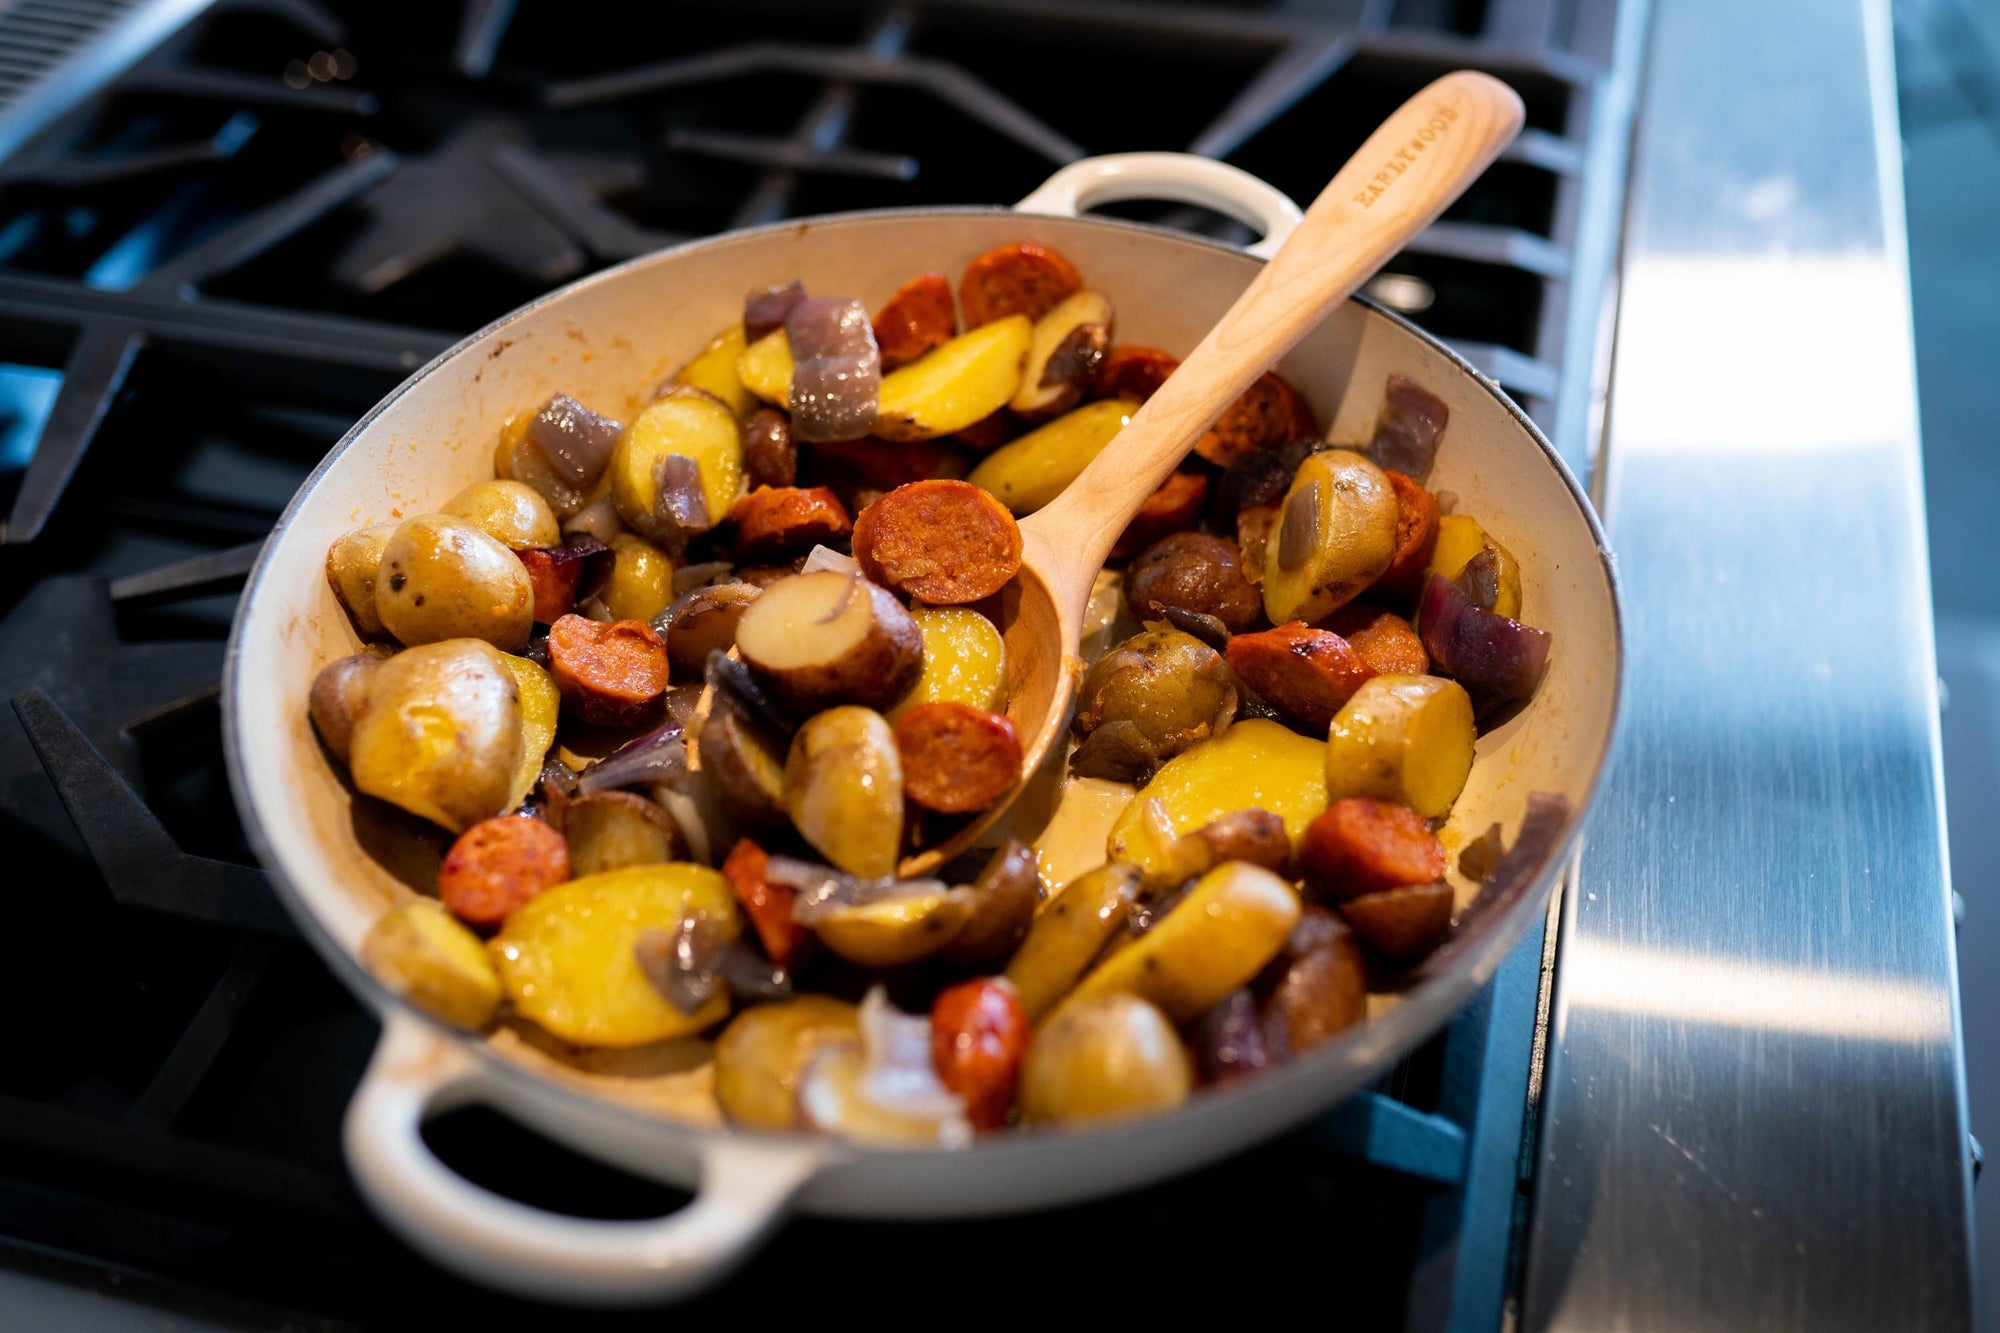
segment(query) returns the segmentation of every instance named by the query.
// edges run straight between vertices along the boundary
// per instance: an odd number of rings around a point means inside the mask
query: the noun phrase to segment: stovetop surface
[[[295,486],[359,413],[449,342],[552,286],[665,243],[777,218],[872,206],[1011,201],[1084,152],[1188,147],[1232,160],[1304,200],[1384,112],[1438,72],[1469,63],[1506,76],[1528,100],[1530,133],[1375,289],[1509,386],[1559,439],[1577,427],[1578,196],[1601,117],[1592,115],[1615,6],[1370,0],[1246,8],[946,0],[883,6],[689,5],[651,16],[613,5],[220,4],[0,169],[0,698],[0,824],[10,852],[11,953],[0,988],[18,1018],[0,1074],[0,1266],[123,1309],[178,1312],[196,1327],[317,1327],[520,1317],[531,1306],[483,1293],[417,1260],[365,1214],[339,1161],[339,1117],[376,1034],[373,1020],[324,970],[269,897],[235,820],[216,742],[216,679],[237,583]],[[1172,1184],[1126,1198],[1022,1219],[923,1226],[794,1220],[708,1307],[1045,1312],[1052,1286],[1101,1288],[1134,1312],[1182,1309],[1188,1281],[1161,1281],[1161,1258],[1199,1241],[1198,1285],[1225,1299],[1264,1299],[1303,1279],[1331,1315],[1362,1326],[1489,1327],[1504,1300],[1541,954],[1537,940],[1447,1035],[1323,1124]],[[490,1112],[466,1110],[428,1131],[441,1156],[490,1188],[554,1208],[607,1217],[652,1216],[679,1198],[549,1145]],[[1237,225],[1194,209],[1135,206],[1120,212],[1243,240]]]

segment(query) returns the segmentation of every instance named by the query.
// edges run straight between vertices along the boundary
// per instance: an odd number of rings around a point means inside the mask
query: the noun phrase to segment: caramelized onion
[[[789,283],[746,294],[743,321],[746,340],[753,342],[784,325],[791,310],[807,297],[801,281],[795,280]]]
[[[881,376],[880,355],[867,309],[859,300],[848,298],[806,298],[794,306],[784,321],[794,362],[790,392],[793,432],[800,441],[825,443],[860,439],[868,434],[877,420]]]
[[[1421,483],[1428,475],[1450,415],[1444,402],[1404,376],[1390,375],[1387,382],[1384,404],[1373,439],[1364,453],[1381,468],[1397,470]]]
[[[648,926],[640,931],[634,946],[634,956],[643,974],[658,993],[682,1014],[695,1015],[717,992],[720,983],[719,964],[729,941],[720,926],[705,913],[691,912],[683,916],[674,928]]]
[[[1531,698],[1545,671],[1553,638],[1549,633],[1479,608],[1459,585],[1433,573],[1424,592],[1417,627],[1435,670],[1458,681],[1471,697],[1476,713],[1483,717],[1509,704]]]
[[[670,720],[654,730],[630,742],[586,767],[576,778],[577,790],[590,792],[675,782],[687,772],[687,754],[682,723]]]
[[[552,397],[529,423],[527,434],[558,475],[577,488],[587,490],[601,477],[623,426],[593,412],[565,394]]]
[[[704,674],[718,704],[731,708],[746,721],[770,728],[779,736],[788,740],[798,730],[798,722],[764,690],[749,667],[719,648],[711,651],[705,663]]]

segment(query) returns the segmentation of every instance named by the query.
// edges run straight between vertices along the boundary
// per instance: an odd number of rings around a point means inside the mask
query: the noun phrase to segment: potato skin
[[[1263,596],[1266,614],[1273,624],[1319,620],[1351,600],[1387,570],[1395,553],[1400,513],[1395,491],[1383,472],[1365,457],[1350,450],[1330,449],[1310,455],[1298,468],[1264,552]],[[1303,560],[1290,570],[1284,567],[1289,527],[1302,521],[1307,510],[1316,510],[1317,518],[1290,541],[1308,543]]]
[[[409,649],[384,661],[370,677],[368,705],[353,730],[350,745],[350,770],[355,787],[456,832],[504,810],[518,763],[522,742],[520,691],[515,677],[492,647],[477,639],[456,639]]]
[[[366,707],[369,681],[385,659],[370,652],[339,659],[322,668],[316,675],[309,693],[309,714],[319,735],[333,754],[343,763],[348,762],[353,728]]]
[[[1140,891],[1140,871],[1134,866],[1114,861],[1088,872],[1058,891],[1050,903],[1035,916],[1022,943],[1007,966],[1006,975],[1015,986],[1030,1020],[1039,1019],[1069,992],[1107,942],[1124,926]]]
[[[525,567],[509,548],[467,520],[436,514],[412,517],[398,527],[383,548],[374,599],[384,627],[402,643],[413,646],[461,638],[480,638],[507,652],[524,647],[532,629],[535,593]]]
[[[1326,791],[1331,800],[1352,796],[1376,797],[1409,805],[1427,819],[1447,815],[1468,777],[1474,755],[1475,727],[1470,698],[1458,683],[1431,676],[1381,675],[1363,685],[1333,719],[1326,748]]]
[[[628,791],[596,791],[572,797],[563,810],[563,829],[568,842],[573,874],[576,878],[637,865],[663,864],[672,861],[681,848],[677,828],[660,807],[643,797]]]
[[[972,967],[992,967],[1004,962],[1023,940],[1032,925],[1043,896],[1035,850],[1018,840],[1010,839],[991,857],[972,887],[972,915],[943,953],[947,962]]]
[[[544,548],[560,544],[561,536],[555,513],[536,490],[518,481],[497,479],[474,483],[458,493],[441,508],[440,512],[467,520],[511,549]]]
[[[805,995],[789,1001],[756,1006],[736,1016],[723,1031],[716,1044],[714,1056],[715,1095],[725,1115],[732,1123],[773,1130],[797,1129],[800,1124],[796,1093],[800,1076],[814,1053],[828,1042],[851,1038],[859,1034],[856,1006],[821,995]]]
[[[1090,670],[1082,683],[1074,729],[1085,741],[1072,758],[1072,771],[1089,776],[1141,782],[1160,764],[1212,735],[1219,719],[1234,708],[1237,694],[1228,670],[1216,650],[1183,632],[1157,623],[1107,652]]]
[[[729,649],[734,643],[736,627],[745,608],[757,598],[762,589],[751,583],[724,583],[696,590],[677,610],[664,635],[669,664],[683,674],[700,674],[710,651]]]
[[[1066,1006],[1032,1037],[1021,1069],[1020,1100],[1023,1119],[1031,1123],[1068,1123],[1138,1116],[1168,1110],[1186,1100],[1194,1084],[1190,1060],[1173,1026],[1156,1007],[1131,994],[1109,994]]]
[[[855,585],[853,596],[867,598],[873,627],[862,640],[834,660],[785,665],[761,650],[762,621],[776,621],[783,613],[783,581],[770,587],[746,609],[737,623],[737,649],[782,702],[803,712],[832,701],[852,702],[870,708],[887,707],[905,694],[921,672],[921,636],[908,611],[890,592],[863,578]],[[843,579],[839,573],[827,572],[793,576],[797,579]]]
[[[938,954],[953,942],[971,918],[971,907],[964,894],[953,891],[937,891],[836,908],[819,917],[812,927],[819,941],[834,953],[859,966],[874,970],[900,968]]]
[[[614,619],[650,621],[672,601],[673,559],[644,539],[629,533],[617,533],[611,537],[612,569],[599,596]]]
[[[786,823],[783,755],[779,748],[734,710],[718,703],[711,711],[698,736],[698,750],[701,773],[711,783],[731,815],[753,828],[772,828]]]
[[[1309,1050],[1362,1020],[1366,1014],[1366,965],[1356,934],[1335,914],[1323,908],[1309,908],[1291,933],[1262,1010],[1262,1024],[1267,1041],[1280,1057]]]
[[[399,905],[376,920],[361,943],[362,962],[377,979],[425,1013],[458,1027],[474,1031],[487,1025],[496,1014],[501,996],[500,982],[480,940],[434,899],[422,898]]]
[[[859,706],[839,706],[811,716],[794,737],[785,766],[785,806],[801,835],[834,865],[868,879],[892,874],[895,868],[903,832],[903,774],[894,732],[879,714]]]
[[[326,563],[328,581],[336,598],[364,638],[381,638],[387,633],[377,609],[376,590],[382,554],[399,525],[386,522],[369,525],[345,534],[330,545]]]
[[[1261,595],[1244,574],[1237,545],[1227,538],[1207,533],[1179,532],[1165,537],[1143,550],[1126,570],[1125,595],[1132,616],[1142,621],[1161,619],[1169,606],[1216,617],[1233,634],[1245,633],[1257,623],[1263,611]]]

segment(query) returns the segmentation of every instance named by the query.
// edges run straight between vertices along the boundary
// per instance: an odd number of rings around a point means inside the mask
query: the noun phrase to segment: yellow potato
[[[1124,400],[1114,399],[1088,403],[994,450],[974,468],[966,479],[995,496],[1016,515],[1025,515],[1046,505],[1059,495],[1129,421],[1135,405]]]
[[[1327,746],[1268,719],[1239,721],[1220,737],[1202,742],[1168,761],[1133,799],[1113,827],[1106,850],[1110,859],[1136,863],[1150,881],[1169,875],[1175,863],[1172,841],[1228,813],[1247,808],[1260,808],[1280,816],[1295,848],[1308,823],[1327,807]]]
[[[734,370],[742,387],[756,397],[779,407],[789,408],[789,392],[794,366],[786,330],[781,326],[744,348],[735,361]]]
[[[1194,1084],[1190,1060],[1172,1024],[1153,1006],[1129,994],[1106,994],[1087,1003],[1067,1005],[1035,1034],[1024,1057],[1020,1088],[1022,1118],[1029,1123],[1062,1123],[1133,1117],[1168,1110],[1186,1100]]]
[[[922,672],[922,638],[911,613],[886,589],[857,575],[823,570],[777,579],[743,609],[735,625],[735,644],[740,654],[779,699],[801,715],[833,702],[857,703],[872,708],[887,707],[907,692]]]
[[[756,401],[738,377],[736,363],[745,347],[744,328],[739,321],[722,330],[693,358],[676,372],[673,378],[675,384],[698,389],[711,394],[725,403],[738,418],[747,417],[756,407]]]
[[[741,425],[725,404],[699,392],[674,391],[646,406],[625,429],[614,448],[608,470],[612,500],[620,518],[637,533],[673,552],[681,549],[692,536],[722,521],[736,500],[743,485]],[[691,460],[698,474],[701,515],[676,517],[659,512],[660,464],[672,456]]]
[[[1112,936],[1122,928],[1139,893],[1140,875],[1136,867],[1113,862],[1086,873],[1060,890],[1036,916],[1025,939],[1006,968],[1006,975],[1016,988],[1025,1013],[1031,1020],[1038,1019],[1068,993]]]
[[[1015,414],[1029,420],[1045,420],[1068,410],[1082,399],[1109,344],[1115,315],[1110,300],[1099,292],[1084,290],[1071,294],[1033,324],[1029,354],[1020,386],[1009,405]]]
[[[902,840],[904,818],[903,777],[895,734],[881,715],[860,706],[844,705],[811,716],[793,738],[785,768],[785,806],[802,837],[837,867],[864,878],[884,877],[894,872]]]
[[[1080,981],[1062,1009],[1108,994],[1133,993],[1155,1004],[1177,1023],[1191,1022],[1228,994],[1249,981],[1280,952],[1302,909],[1292,885],[1262,867],[1238,861],[1221,864],[1203,875],[1184,899],[1130,945],[1113,953]]]
[[[808,1061],[828,1042],[858,1037],[857,1007],[822,995],[804,995],[792,1000],[753,1007],[736,1016],[719,1036],[714,1053],[714,1094],[724,1113],[734,1123],[775,1130],[796,1129],[800,1123],[797,1096],[798,1082]]]
[[[335,540],[329,548],[326,563],[327,578],[336,598],[352,620],[358,633],[367,638],[378,638],[387,633],[377,610],[376,585],[380,570],[382,553],[400,524],[384,522],[359,528]]]
[[[511,549],[544,548],[559,545],[561,537],[556,517],[546,500],[532,488],[519,481],[500,479],[473,483],[446,502],[439,512],[466,519]]]
[[[1360,795],[1402,802],[1428,818],[1446,816],[1465,783],[1472,764],[1476,734],[1470,698],[1458,683],[1437,677],[1390,674],[1371,678],[1342,707],[1331,725],[1326,751],[1326,787],[1329,801]]]
[[[520,688],[505,656],[478,639],[457,639],[404,650],[383,662],[369,677],[366,707],[353,727],[349,743],[350,774],[357,789],[457,832],[505,810],[522,764],[523,724]]]
[[[378,918],[362,941],[362,962],[378,980],[425,1012],[455,1026],[477,1030],[493,1019],[501,997],[500,983],[482,941],[434,899],[424,898],[402,904]]]
[[[652,621],[673,599],[674,561],[651,543],[630,533],[617,533],[611,537],[612,570],[599,595],[614,618]]]
[[[571,873],[578,878],[634,866],[669,863],[682,851],[682,841],[675,823],[659,805],[631,791],[595,791],[572,797],[562,811],[562,830],[568,843]]]
[[[1273,624],[1321,619],[1354,597],[1387,570],[1395,554],[1399,509],[1394,490],[1381,469],[1357,452],[1333,448],[1307,457],[1294,477],[1264,551],[1262,589],[1266,613]]]
[[[502,662],[514,677],[519,690],[521,750],[504,809],[518,808],[534,788],[557,729],[561,695],[546,670],[528,659],[509,654],[502,656]]]
[[[913,362],[882,377],[875,434],[881,438],[901,442],[931,439],[963,430],[1006,406],[1020,385],[1031,336],[1031,322],[1023,315],[1014,315],[989,323],[955,338]]]
[[[937,701],[961,702],[988,711],[1000,711],[1004,702],[1005,668],[1004,642],[990,619],[969,608],[916,606],[909,611],[922,639],[922,670],[915,684],[886,715],[892,723],[918,704]]]
[[[865,968],[885,969],[903,966],[934,954],[953,942],[971,918],[973,902],[969,894],[941,889],[931,892],[832,909],[812,926],[821,943],[837,955]]]
[[[733,940],[742,926],[727,882],[714,869],[690,863],[635,866],[576,879],[541,893],[510,915],[489,947],[502,984],[516,1011],[556,1036],[581,1045],[626,1047],[695,1034],[728,1016],[728,996],[719,993],[692,1015],[681,1013],[648,981],[635,955],[639,937],[648,927],[676,931],[684,917],[701,913]]]
[[[1464,515],[1444,515],[1439,521],[1439,534],[1428,572],[1450,579],[1456,579],[1471,559],[1483,550],[1492,550],[1496,560],[1498,577],[1498,594],[1492,611],[1504,617],[1519,619],[1522,603],[1521,571],[1518,561],[1474,520]]]
[[[568,519],[592,502],[608,494],[610,482],[608,470],[589,490],[579,489],[559,472],[528,435],[529,427],[542,408],[538,404],[515,415],[503,426],[494,456],[494,469],[497,479],[524,483],[541,497],[558,519]]]
[[[525,567],[511,549],[468,520],[440,514],[411,517],[396,529],[383,549],[374,600],[385,629],[403,643],[411,646],[461,638],[480,638],[508,652],[524,647],[532,629],[533,588]]]

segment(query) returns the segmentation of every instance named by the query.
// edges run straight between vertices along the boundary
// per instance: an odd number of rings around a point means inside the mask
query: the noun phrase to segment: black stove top
[[[0,692],[0,823],[8,841],[12,951],[1,985],[17,1018],[0,1078],[0,1279],[0,1324],[60,1327],[53,1302],[88,1294],[89,1328],[173,1313],[189,1327],[310,1328],[518,1318],[531,1307],[472,1289],[417,1260],[373,1223],[345,1178],[338,1121],[375,1035],[373,1022],[298,940],[253,863],[233,815],[216,741],[218,665],[237,586],[290,492],[357,415],[450,341],[556,284],[661,245],[750,223],[847,208],[1017,200],[1059,164],[1090,152],[1183,147],[1231,159],[1303,200],[1390,107],[1445,69],[1471,64],[1507,77],[1528,100],[1531,131],[1373,290],[1456,344],[1559,432],[1583,368],[1564,368],[1576,288],[1577,214],[1613,4],[1456,0],[1343,0],[1271,6],[938,0],[872,7],[740,2],[668,7],[471,0],[462,7],[243,0],[219,5],[0,164]],[[1507,1295],[1542,956],[1538,934],[1463,1018],[1388,1081],[1305,1131],[1196,1176],[1128,1198],[1021,1220],[918,1226],[797,1221],[707,1304],[774,1314],[842,1307],[1024,1312],[1049,1305],[1044,1285],[1110,1282],[1133,1310],[1181,1308],[1187,1283],[1155,1281],[1162,1256],[1200,1240],[1204,1286],[1277,1288],[1305,1273],[1358,1326],[1493,1327]],[[462,1111],[430,1129],[440,1155],[499,1192],[589,1215],[639,1218],[674,1206],[675,1196],[552,1147],[490,1112]],[[1237,238],[1235,223],[1189,208],[1118,211]],[[894,1269],[854,1290],[854,1265],[894,1255]]]

